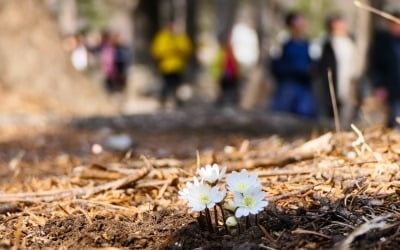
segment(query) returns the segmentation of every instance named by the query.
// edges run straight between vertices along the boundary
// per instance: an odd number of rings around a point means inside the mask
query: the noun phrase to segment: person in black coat
[[[335,14],[327,17],[326,24],[327,36],[323,44],[321,57],[317,63],[316,72],[316,90],[320,117],[325,118],[333,118],[333,109],[329,86],[328,71],[331,71],[336,100],[338,107],[342,126],[348,128],[354,118],[357,104],[356,82],[357,76],[357,62],[355,62],[355,45],[349,34],[346,20],[339,14]]]
[[[369,75],[374,88],[374,96],[382,103],[386,103],[389,108],[389,118],[387,125],[391,127],[398,127],[399,125],[396,121],[396,117],[400,116],[400,24],[392,21],[387,21],[387,26],[386,30],[377,31],[371,45],[369,57]],[[400,12],[396,12],[391,14],[399,19],[400,16]]]

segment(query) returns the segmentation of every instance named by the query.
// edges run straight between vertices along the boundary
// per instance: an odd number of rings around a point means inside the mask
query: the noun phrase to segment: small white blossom
[[[211,165],[207,165],[204,167],[197,170],[197,173],[200,175],[201,179],[210,184],[214,184],[224,176],[226,171],[226,167],[223,167],[220,172],[219,165],[217,164],[213,164]]]
[[[250,214],[257,214],[265,208],[268,204],[268,202],[264,200],[265,193],[259,188],[256,187],[251,189],[244,193],[239,193],[235,192],[234,195],[234,201],[238,208],[236,209],[235,216],[238,217],[247,216]]]
[[[229,227],[235,227],[237,224],[238,223],[236,218],[235,216],[231,216],[227,218],[225,223],[227,223],[225,224]]]
[[[244,169],[239,172],[234,171],[226,177],[226,182],[228,186],[228,189],[233,192],[244,193],[251,189],[256,188],[260,188],[261,186],[257,179],[257,174],[248,174],[247,170]]]
[[[192,208],[195,211],[201,211],[207,208],[211,208],[215,206],[215,204],[221,202],[224,198],[226,193],[225,190],[221,191],[219,190],[218,186],[212,187],[199,181],[195,178],[193,183],[187,183],[185,188],[179,192],[180,198],[184,199],[188,202],[188,206]]]
[[[195,177],[193,177],[193,184],[192,182],[188,182],[186,183],[186,187],[182,189],[182,190],[177,193],[179,193],[179,197],[183,199],[188,200],[191,196],[192,198],[191,190],[195,187],[199,186],[200,184],[199,180]]]

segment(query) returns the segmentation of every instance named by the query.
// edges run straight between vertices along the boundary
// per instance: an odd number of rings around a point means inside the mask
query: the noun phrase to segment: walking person
[[[219,92],[219,96],[217,99],[217,106],[238,106],[239,102],[239,65],[236,59],[234,54],[230,35],[222,35],[220,47],[212,66],[212,74],[217,80],[219,84],[220,91]]]
[[[120,35],[116,33],[105,32],[103,36],[99,54],[100,54],[100,64],[104,79],[106,88],[109,93],[118,93],[123,92],[126,86],[127,77],[127,73],[130,61],[130,53],[127,47],[123,46]]]
[[[151,53],[155,59],[158,65],[158,70],[163,79],[163,83],[160,98],[160,104],[165,108],[168,99],[171,97],[177,106],[181,106],[181,102],[177,96],[177,90],[181,85],[183,80],[182,78],[192,51],[192,45],[190,39],[184,32],[180,31],[175,22],[171,21],[168,25],[156,34],[151,46]]]
[[[355,45],[349,34],[346,20],[340,14],[335,14],[328,17],[325,24],[327,35],[322,47],[322,54],[317,64],[316,77],[316,93],[318,106],[319,108],[318,112],[321,119],[333,118],[333,109],[329,86],[329,82],[328,71],[331,71],[335,94],[340,115],[341,126],[348,129],[355,117],[357,104],[357,70],[355,58]]]
[[[387,104],[389,111],[389,117],[387,123],[388,126],[393,127],[399,127],[399,125],[396,121],[396,117],[400,117],[400,24],[393,21],[387,20],[386,29],[377,31],[371,45],[369,57],[369,73],[374,89],[374,95],[380,104]],[[391,14],[400,19],[400,11],[395,12]]]
[[[272,72],[277,82],[277,86],[272,105],[272,110],[280,112],[290,113],[309,118],[314,118],[316,114],[315,99],[312,87],[312,72],[313,62],[309,54],[309,49],[310,45],[306,36],[306,20],[302,15],[296,12],[290,12],[285,19],[286,25],[289,32],[289,37],[286,42],[282,45],[280,56],[272,59]]]

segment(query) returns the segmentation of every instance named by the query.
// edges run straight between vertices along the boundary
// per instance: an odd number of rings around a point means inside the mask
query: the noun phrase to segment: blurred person
[[[400,127],[396,122],[396,117],[400,116],[400,25],[399,23],[387,20],[386,29],[377,31],[374,37],[370,48],[369,59],[369,75],[371,79],[374,90],[375,99],[378,101],[378,105],[387,104],[389,109],[389,117],[387,123],[388,126],[393,127]],[[400,18],[400,10],[392,13],[393,16]]]
[[[83,38],[81,34],[76,34],[66,38],[64,41],[64,46],[66,50],[70,53],[70,56],[71,62],[74,68],[79,71],[83,71],[87,69],[88,68],[89,54],[88,50],[83,40]]]
[[[75,46],[71,54],[71,60],[74,67],[76,69],[79,71],[83,71],[87,69],[89,64],[88,63],[89,55],[88,50],[85,44],[84,43],[82,35],[78,34],[74,36],[75,40]]]
[[[124,44],[120,35],[121,34],[115,34],[113,37],[113,44],[115,48],[115,66],[116,70],[115,83],[116,92],[117,91],[121,92],[122,91],[126,88],[128,71],[129,66],[132,59],[132,57],[130,49],[126,46]]]
[[[183,79],[182,79],[189,57],[192,52],[192,44],[188,36],[184,32],[180,31],[175,22],[171,21],[166,27],[157,32],[151,45],[151,53],[157,62],[159,72],[163,78],[163,83],[161,91],[160,100],[161,105],[165,108],[168,98],[172,97],[176,105],[181,106],[182,104],[177,95],[177,90],[182,83]]]
[[[318,103],[318,111],[320,118],[324,119],[333,117],[333,109],[329,86],[328,71],[331,70],[334,87],[336,94],[337,104],[339,108],[341,121],[343,127],[348,128],[354,118],[357,104],[356,83],[357,74],[355,65],[355,45],[349,34],[346,20],[339,14],[335,14],[328,17],[325,24],[327,36],[322,46],[322,54],[317,64],[316,77],[316,92]]]
[[[99,68],[99,54],[103,40],[102,42],[102,36],[101,32],[97,31],[90,31],[86,34],[85,39],[85,43],[88,51],[89,57],[88,68],[95,71]]]
[[[260,54],[259,38],[258,37],[257,32],[254,28],[243,22],[239,22],[232,27],[232,34],[231,41],[235,57],[240,64],[247,68],[251,68],[255,66],[259,62]]]
[[[100,67],[104,77],[105,81],[106,88],[110,94],[111,93],[121,92],[126,88],[127,71],[130,61],[130,54],[128,49],[123,44],[120,38],[119,34],[114,33],[104,32],[102,39],[102,43],[99,50],[100,58]]]
[[[239,65],[235,57],[230,37],[230,35],[222,35],[221,40],[221,44],[218,52],[212,66],[212,73],[214,77],[218,80],[220,91],[219,96],[217,99],[217,106],[237,106],[239,102]]]
[[[272,104],[272,110],[276,111],[296,114],[304,117],[311,118],[316,117],[315,99],[312,88],[311,77],[313,62],[309,54],[309,49],[310,45],[306,36],[306,20],[302,15],[296,12],[291,12],[286,16],[285,21],[287,28],[289,32],[289,36],[282,46],[280,55],[272,59],[272,72],[277,82],[277,87]]]
[[[115,59],[116,50],[112,40],[112,35],[108,32],[104,32],[102,35],[102,40],[101,45],[99,49],[99,54],[100,68],[104,78],[105,86],[107,90],[107,91],[112,92],[114,91],[115,86],[114,82],[116,74]]]

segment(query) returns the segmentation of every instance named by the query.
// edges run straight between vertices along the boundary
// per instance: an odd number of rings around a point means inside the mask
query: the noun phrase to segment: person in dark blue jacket
[[[298,13],[292,12],[287,15],[285,20],[290,36],[288,40],[283,44],[280,56],[272,60],[272,71],[277,83],[277,87],[272,106],[273,111],[291,113],[310,118],[314,118],[316,114],[315,99],[312,88],[312,72],[313,62],[309,54],[309,43],[306,37],[305,32],[306,25],[304,17]]]
[[[380,30],[376,32],[371,45],[369,53],[369,75],[374,88],[374,95],[381,104],[387,104],[389,107],[389,119],[386,124],[391,127],[400,127],[400,123],[396,122],[396,118],[400,116],[400,25],[399,23],[387,20],[386,30]],[[396,11],[391,14],[400,19],[400,11]]]

